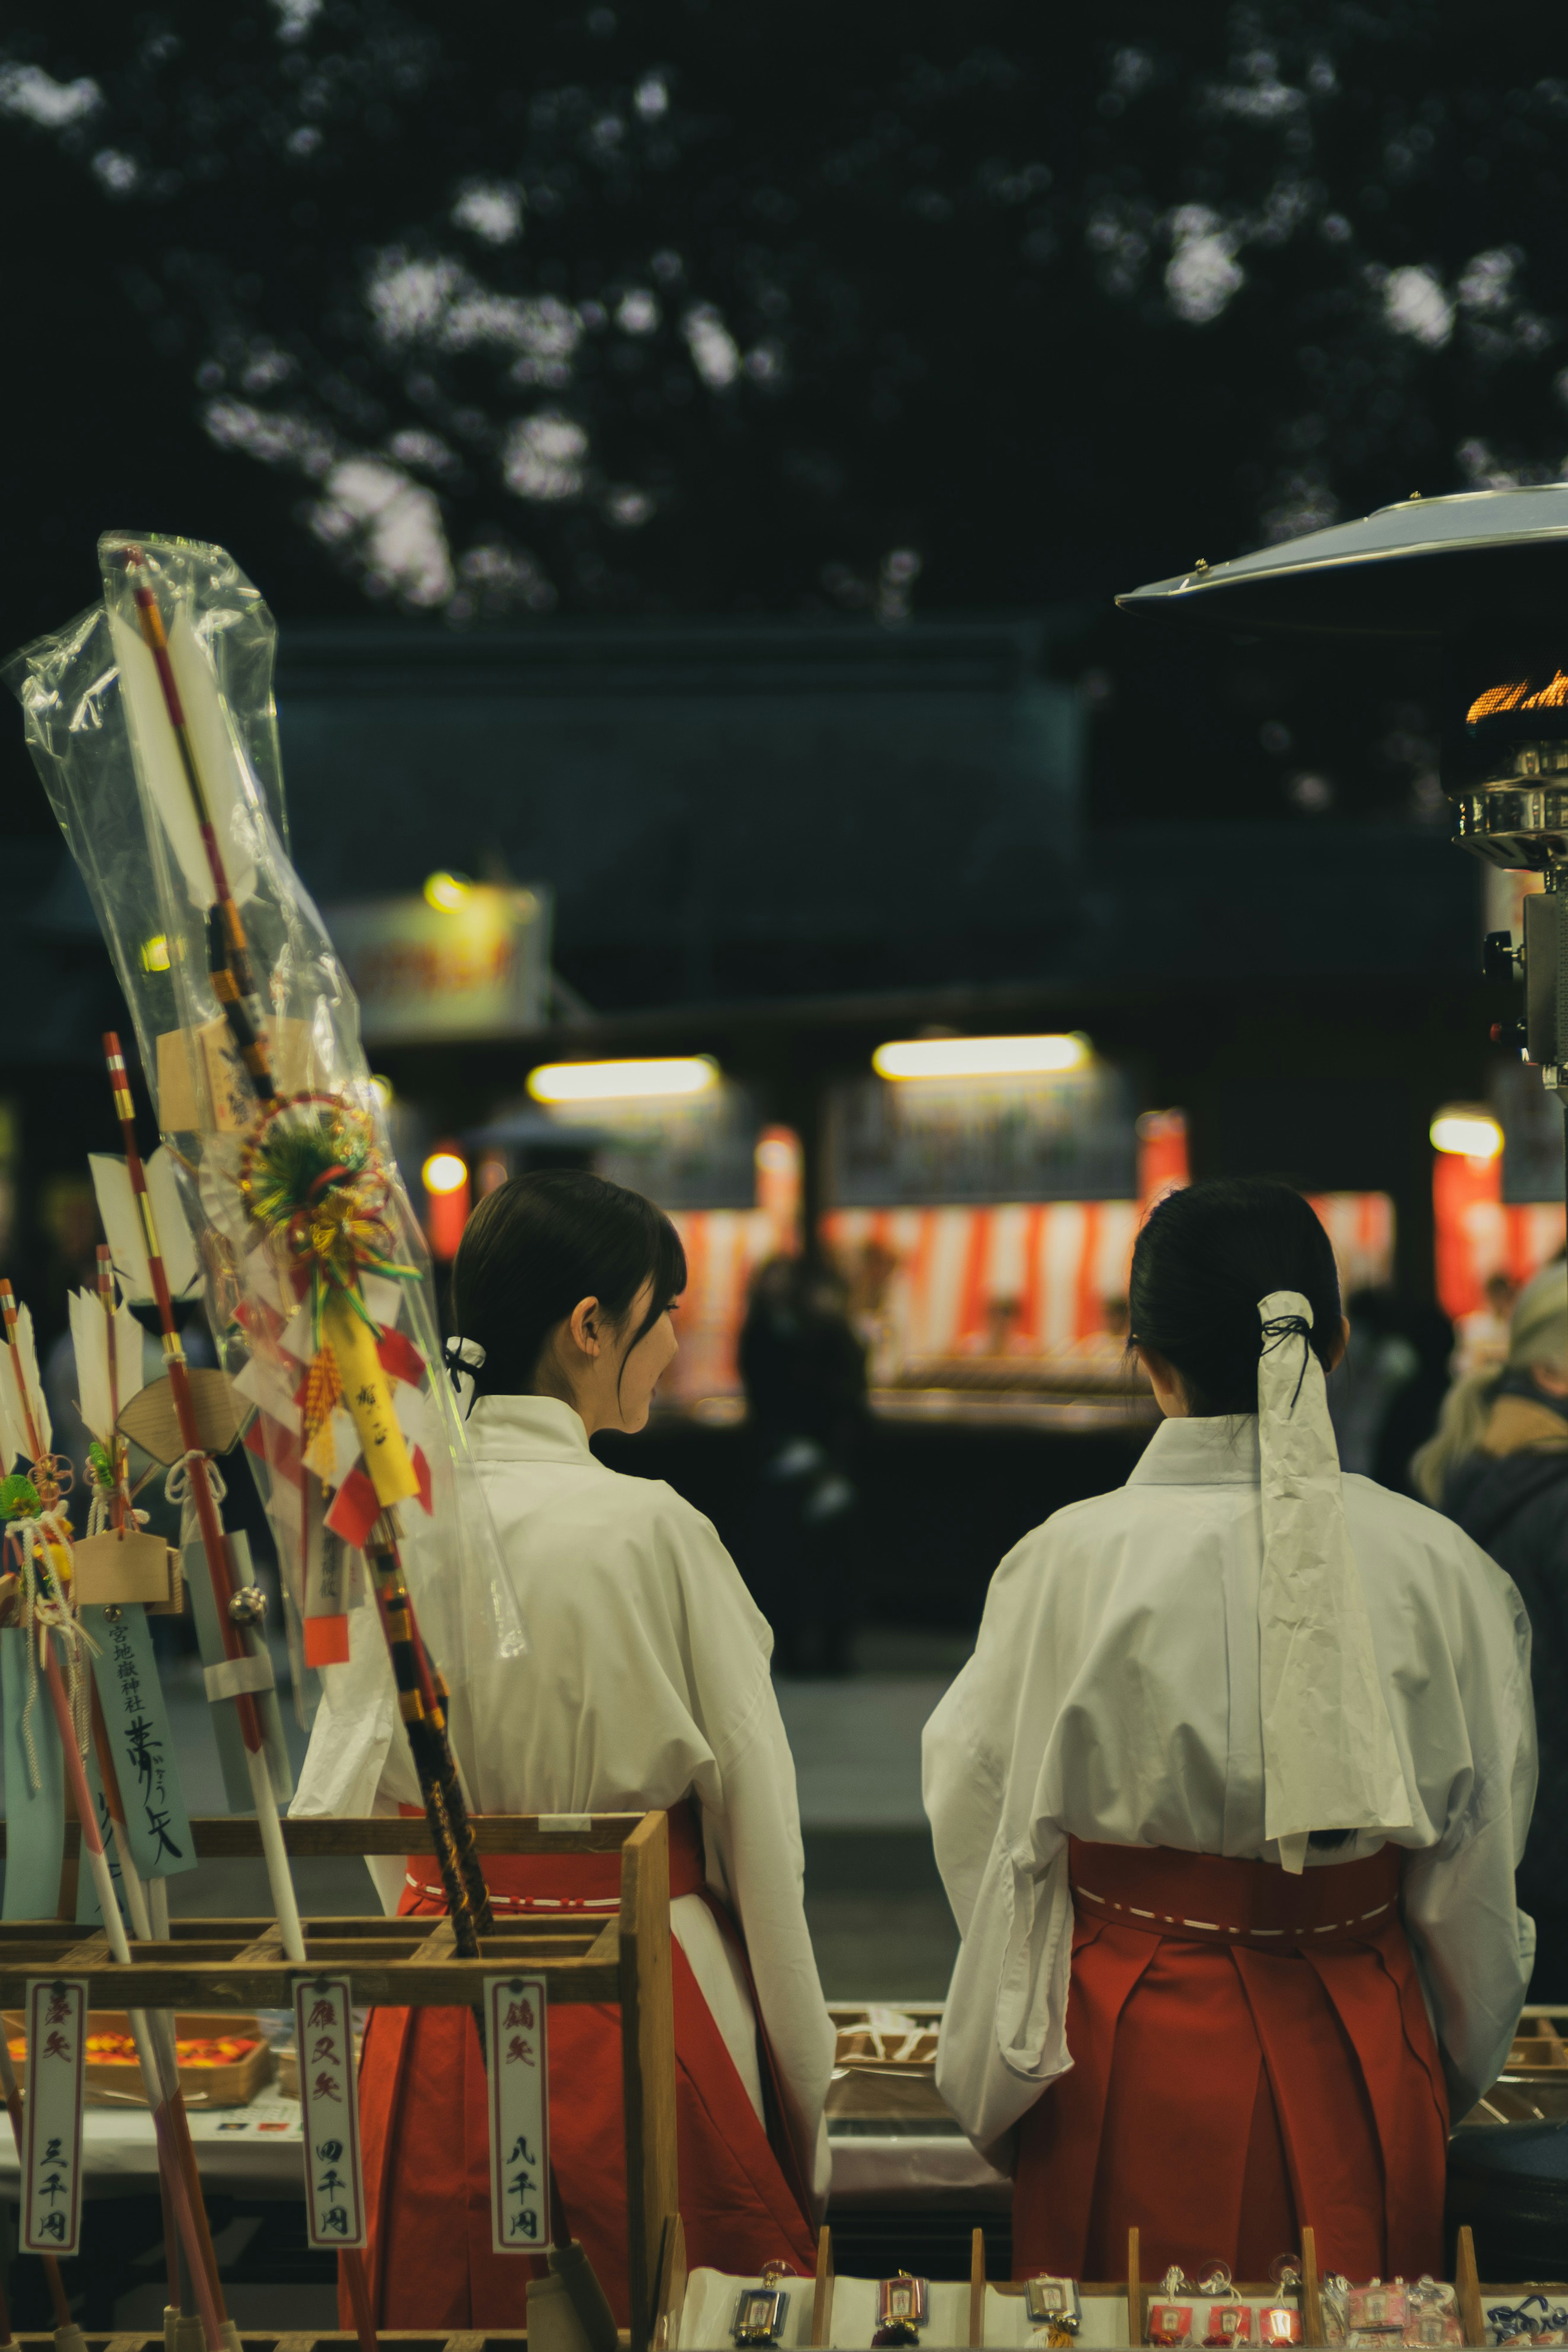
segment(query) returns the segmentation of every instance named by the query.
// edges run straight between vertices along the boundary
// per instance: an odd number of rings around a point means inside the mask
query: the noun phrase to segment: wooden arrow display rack
[[[21,2006],[27,1980],[60,1973],[87,1980],[90,2007],[245,2011],[291,2005],[295,1979],[315,1970],[347,1975],[359,2005],[477,2007],[486,1978],[515,1972],[542,1977],[551,2005],[590,2002],[621,2007],[632,2352],[643,2352],[653,2336],[663,2253],[673,2259],[678,2208],[667,1824],[664,1811],[591,1816],[476,1816],[473,1824],[479,1855],[620,1853],[619,1907],[602,1914],[529,1914],[499,1918],[476,1959],[457,1956],[450,1919],[321,1916],[303,1920],[307,1969],[287,1960],[276,1919],[198,1916],[171,1920],[168,1941],[133,1943],[130,1968],[113,1962],[102,1930],[85,1936],[61,1920],[0,1923],[0,2009]],[[400,1856],[433,1849],[423,1817],[287,1821],[281,1825],[291,1858]],[[246,1816],[193,1820],[198,1858],[261,1858],[260,1827]],[[384,2331],[382,2341],[444,2347],[446,2336]],[[450,2340],[473,2352],[486,2339],[476,2333]],[[141,2337],[115,2338],[126,2350]]]

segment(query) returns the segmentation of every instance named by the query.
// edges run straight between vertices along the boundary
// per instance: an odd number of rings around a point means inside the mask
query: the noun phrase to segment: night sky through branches
[[[1073,603],[1422,490],[1556,478],[1568,459],[1568,79],[1548,79],[1538,11],[1478,13],[1421,5],[1152,6],[712,5],[661,0],[559,9],[428,0],[272,0],[130,13],[90,0],[43,10],[0,46],[0,185],[9,230],[3,643],[55,625],[95,593],[93,540],[108,525],[183,530],[229,544],[285,619],[400,609],[434,627],[600,616],[986,611]],[[1339,664],[1334,731],[1318,677],[1228,654],[1194,664],[1103,623],[1075,656],[1103,709],[1097,815],[1155,813],[1160,786],[1138,747],[1153,729],[1175,739],[1202,806],[1308,819],[1333,806],[1436,820],[1431,721],[1419,677]],[[1343,764],[1348,706],[1363,765]]]

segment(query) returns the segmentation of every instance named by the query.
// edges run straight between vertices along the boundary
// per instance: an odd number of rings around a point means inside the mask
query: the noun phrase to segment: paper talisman
[[[308,2236],[312,2246],[363,2249],[367,2242],[350,1984],[345,1977],[316,1977],[295,1980],[294,2001],[305,2169]]]
[[[544,1980],[536,1978],[507,1977],[484,1979],[490,2118],[493,2248],[497,2252],[535,2252],[549,2242],[547,2001]]]
[[[141,1607],[85,1607],[80,1613],[97,1650],[90,1662],[107,1729],[137,1874],[143,1878],[180,1874],[197,1866],[193,1837],[150,1632]]]
[[[27,2071],[23,2154],[22,2246],[28,2252],[66,2255],[76,2253],[79,2241],[88,1992],[84,1979],[31,1979],[26,1986]]]

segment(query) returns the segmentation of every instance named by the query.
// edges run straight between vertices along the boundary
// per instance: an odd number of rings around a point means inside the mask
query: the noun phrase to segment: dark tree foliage
[[[181,0],[154,12],[34,5],[10,15],[0,67],[0,196],[10,228],[5,641],[32,634],[93,593],[92,540],[105,525],[149,525],[224,539],[286,614],[362,612],[365,597],[453,625],[541,615],[951,611],[1080,601],[1408,494],[1557,476],[1568,448],[1565,243],[1556,232],[1568,171],[1568,79],[1548,76],[1537,15],[1383,0],[1042,7],[1037,0],[847,6],[807,0],[629,0],[567,8],[451,0]],[[1176,738],[1204,807],[1436,812],[1431,727],[1416,675],[1128,649],[1123,622],[1088,644],[1089,693],[1116,702],[1101,815],[1157,813],[1170,784],[1154,741]],[[1344,770],[1345,714],[1364,753]]]

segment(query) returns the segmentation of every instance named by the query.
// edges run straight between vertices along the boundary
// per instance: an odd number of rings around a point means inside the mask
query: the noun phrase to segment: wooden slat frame
[[[679,2228],[667,1819],[663,1811],[592,1816],[475,1816],[474,1827],[480,1853],[620,1853],[619,1906],[603,1914],[501,1915],[475,1960],[456,1957],[451,1920],[330,1916],[304,1921],[308,1969],[326,1968],[350,1975],[356,2000],[373,2005],[477,2007],[485,1978],[515,1972],[543,1976],[549,2002],[621,2006],[631,2305],[630,2352],[649,2352],[655,2323],[662,2252],[674,2252]],[[288,2007],[299,1969],[286,1960],[277,1923],[268,1918],[172,1920],[166,1941],[133,1944],[130,1968],[113,1962],[103,1932],[87,1936],[61,1920],[0,1923],[0,2007],[17,2007],[28,1979],[58,1972],[87,1979],[89,2000],[100,2006],[191,2011]],[[402,1854],[432,1848],[423,1816],[347,1820],[285,1820],[285,1846],[296,1857]],[[262,1856],[259,1825],[254,1818],[221,1816],[193,1820],[195,1852],[205,1858]],[[480,2352],[484,2346],[524,2346],[525,2331],[381,2331],[381,2341],[413,2352]],[[287,2352],[353,2345],[351,2336],[317,2331],[291,2336]],[[157,2352],[162,2336],[122,2336],[115,2352]],[[276,2331],[248,2333],[242,2340],[257,2352],[284,2352]]]
[[[472,1815],[476,1848],[481,1853],[615,1853],[644,1816],[629,1811],[584,1817],[551,1815]],[[285,1818],[280,1824],[287,1852],[297,1858],[395,1855],[434,1849],[429,1825],[423,1814],[393,1817]],[[253,1816],[193,1816],[191,1822],[194,1849],[199,1858],[263,1858],[259,1826]],[[79,1853],[79,1823],[66,1824],[67,1855]],[[540,1824],[586,1818],[586,1829],[541,1828]],[[0,1819],[0,1857],[6,1852],[5,1822]]]
[[[664,1811],[645,1814],[622,1846],[622,1895],[619,1937],[630,2273],[631,2336],[633,2347],[649,2343],[654,2324],[660,2256],[667,2227],[673,2228],[678,2210],[672,1964],[670,1952],[668,1830]]]

